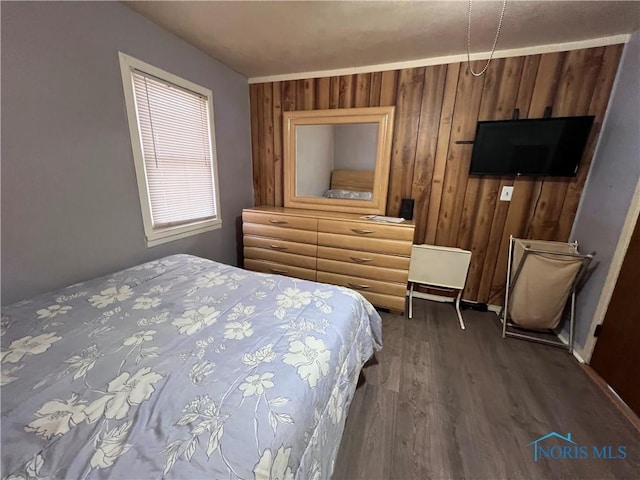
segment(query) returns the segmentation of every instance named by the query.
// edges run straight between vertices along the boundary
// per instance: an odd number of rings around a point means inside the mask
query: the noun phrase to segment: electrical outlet
[[[513,192],[513,186],[504,186],[501,193],[500,198],[501,201],[511,201],[512,196]]]

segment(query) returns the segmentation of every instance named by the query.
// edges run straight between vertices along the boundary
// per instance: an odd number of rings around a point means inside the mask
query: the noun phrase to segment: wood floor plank
[[[363,373],[368,384],[395,392],[399,392],[400,385],[401,363],[403,352],[402,353],[405,322],[401,321],[397,321],[398,316],[383,316],[383,329],[389,333],[385,340],[384,349],[377,353],[375,361]]]
[[[462,312],[468,329],[460,330],[453,305],[414,299],[414,319],[383,313],[383,350],[375,355],[379,364],[364,368],[365,383],[358,388],[351,406],[333,478],[337,480],[374,479],[416,479],[638,478],[640,470],[640,434],[590,379],[572,356],[559,349],[513,339],[502,340],[496,314],[470,311]],[[544,459],[534,462],[531,441],[552,431],[571,435],[581,446],[624,445],[629,453],[625,460],[585,459]]]

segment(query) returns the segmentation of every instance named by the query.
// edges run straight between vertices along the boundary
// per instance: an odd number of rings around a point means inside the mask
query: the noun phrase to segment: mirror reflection
[[[366,214],[384,214],[386,208],[393,129],[394,107],[380,107],[295,111],[283,111],[284,163],[283,167],[284,207]]]
[[[374,177],[377,154],[379,123],[369,123],[301,125],[296,125],[295,132],[296,166],[295,190],[296,196],[367,200],[372,200]]]

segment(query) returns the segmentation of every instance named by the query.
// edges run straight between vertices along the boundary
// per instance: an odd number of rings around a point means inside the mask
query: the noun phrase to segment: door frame
[[[589,330],[588,336],[584,347],[581,353],[587,364],[590,362],[597,340],[594,334],[597,325],[602,324],[608,309],[626,253],[632,237],[636,223],[640,215],[640,178],[639,178],[629,207],[607,275]]]

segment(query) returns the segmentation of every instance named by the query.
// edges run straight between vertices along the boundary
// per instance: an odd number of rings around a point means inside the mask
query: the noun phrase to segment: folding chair
[[[408,318],[411,319],[413,314],[413,302],[414,284],[422,284],[438,290],[457,291],[457,296],[455,300],[455,306],[461,330],[465,330],[465,326],[460,309],[460,303],[465,284],[471,257],[471,252],[457,248],[446,247],[423,244],[421,245],[413,245],[412,250],[408,279],[410,285],[409,296],[409,311]]]

